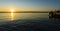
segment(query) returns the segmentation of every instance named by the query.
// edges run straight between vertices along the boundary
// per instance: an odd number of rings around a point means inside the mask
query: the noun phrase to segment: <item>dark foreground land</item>
[[[60,31],[60,23],[58,22],[45,21],[35,20],[26,20],[22,21],[20,20],[16,20],[18,21],[9,22],[3,23],[5,24],[0,24],[0,31]]]

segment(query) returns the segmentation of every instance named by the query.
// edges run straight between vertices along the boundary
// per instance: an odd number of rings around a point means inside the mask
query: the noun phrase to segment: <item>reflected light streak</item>
[[[14,20],[14,14],[13,16],[14,12],[14,9],[10,9],[11,11],[11,20]]]

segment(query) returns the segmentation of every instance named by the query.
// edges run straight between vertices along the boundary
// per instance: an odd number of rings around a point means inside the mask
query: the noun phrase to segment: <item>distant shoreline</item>
[[[15,13],[49,13],[47,12],[12,12]],[[10,12],[0,12],[1,13],[12,13]]]
[[[43,12],[39,11],[19,11],[17,12],[18,11],[12,13],[47,13],[49,12],[47,11],[41,11]],[[0,12],[1,13],[10,13],[12,12]]]

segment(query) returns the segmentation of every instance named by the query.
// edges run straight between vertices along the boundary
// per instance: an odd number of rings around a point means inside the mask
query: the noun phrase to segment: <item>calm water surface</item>
[[[35,19],[39,20],[37,19],[42,20],[48,20],[48,13],[13,13],[13,15],[10,13],[0,13],[0,22],[4,22],[11,21],[13,20],[11,19],[16,20],[22,19],[20,20],[27,19],[31,19],[29,20],[33,19]]]

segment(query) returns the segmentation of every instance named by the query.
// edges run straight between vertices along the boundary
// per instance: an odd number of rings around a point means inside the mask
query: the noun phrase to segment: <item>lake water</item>
[[[0,13],[0,30],[8,31],[12,30],[10,31],[56,31],[54,30],[60,31],[60,21],[59,23],[60,19],[58,22],[55,17],[55,19],[53,18],[49,18],[48,14],[49,15],[48,13]],[[11,21],[12,21],[12,22],[11,23]]]
[[[8,13],[0,13],[0,22],[4,22],[16,20],[22,20],[26,19],[26,20],[28,19],[33,20],[31,19],[42,20],[48,20],[48,13],[12,13],[14,14]]]

